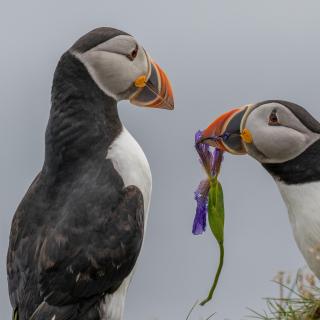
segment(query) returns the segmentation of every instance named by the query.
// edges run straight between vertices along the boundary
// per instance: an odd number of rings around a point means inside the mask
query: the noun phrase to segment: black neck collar
[[[320,140],[318,140],[309,147],[301,154],[296,158],[283,163],[277,164],[270,164],[262,163],[263,167],[276,179],[282,181],[287,184],[299,184],[320,181]]]
[[[116,101],[112,98],[107,96],[96,84],[92,79],[83,64],[68,51],[61,58],[56,69],[54,76],[52,90],[52,104],[49,121],[46,129],[45,150],[45,159],[44,168],[54,172],[61,169],[65,171],[87,161],[105,157],[106,156],[108,147],[121,131],[122,125],[119,118]]]

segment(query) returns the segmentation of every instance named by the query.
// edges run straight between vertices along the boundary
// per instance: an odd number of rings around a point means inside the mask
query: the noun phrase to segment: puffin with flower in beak
[[[149,108],[173,109],[173,95],[169,80],[163,71],[151,58],[144,48],[130,35],[114,28],[98,28],[81,37],[60,59],[54,75],[51,98],[52,104],[45,137],[45,160],[41,171],[32,183],[14,215],[11,230],[7,262],[9,293],[15,320],[122,320],[126,293],[141,248],[150,204],[151,188],[151,173],[146,157],[138,144],[122,124],[118,116],[117,101],[128,100],[133,104]]]
[[[232,109],[219,117],[203,131],[201,141],[205,143],[235,155],[249,155],[261,163],[264,168],[271,174],[279,189],[282,197],[287,207],[294,236],[298,246],[311,270],[320,278],[320,159],[320,123],[302,107],[294,103],[278,100],[271,100]],[[224,137],[219,140],[215,137]]]

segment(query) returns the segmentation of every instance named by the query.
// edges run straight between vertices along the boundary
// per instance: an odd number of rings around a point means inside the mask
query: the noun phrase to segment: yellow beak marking
[[[248,144],[251,144],[253,141],[253,139],[250,131],[248,130],[250,129],[244,128],[241,134],[241,137],[244,142]]]
[[[134,82],[134,85],[138,88],[142,88],[146,86],[146,84],[147,80],[145,75],[141,75],[143,76],[139,76]]]

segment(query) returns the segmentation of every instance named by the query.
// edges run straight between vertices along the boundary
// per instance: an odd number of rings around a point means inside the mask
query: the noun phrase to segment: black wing
[[[30,203],[43,203],[47,201],[33,201],[34,194],[40,194],[41,190],[45,189],[44,185],[35,181],[28,191],[25,198],[19,207],[13,221],[8,257],[8,273],[9,289],[12,305],[22,311],[22,316],[27,315],[33,319],[43,319],[50,315],[56,315],[56,320],[65,319],[81,319],[81,315],[85,313],[84,319],[90,319],[87,312],[93,312],[93,306],[101,299],[103,294],[114,292],[131,272],[139,255],[143,239],[144,219],[143,197],[141,192],[136,186],[130,186],[117,191],[117,196],[108,194],[104,191],[97,195],[96,190],[88,191],[85,196],[74,198],[70,197],[71,203],[58,210],[60,214],[56,220],[57,212],[52,216],[54,220],[50,222],[51,216],[43,207],[30,207]],[[30,213],[39,212],[35,217],[30,218]],[[41,217],[45,217],[46,223],[41,222]],[[96,199],[92,199],[92,194],[96,195]],[[38,224],[45,227],[34,227]]]
[[[63,305],[77,303],[82,299],[115,291],[132,270],[139,254],[142,245],[144,224],[143,219],[143,197],[139,189],[134,186],[123,189],[121,200],[107,215],[100,217],[99,221],[92,222],[88,221],[88,227],[83,230],[82,222],[77,228],[77,220],[73,221],[71,229],[67,221],[60,223],[45,239],[40,253],[39,262],[40,286],[41,294],[47,303],[54,305]]]

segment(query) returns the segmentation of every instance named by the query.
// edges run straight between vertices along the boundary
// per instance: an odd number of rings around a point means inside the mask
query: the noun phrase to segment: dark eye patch
[[[136,45],[135,49],[132,50],[127,56],[129,60],[133,61],[136,57],[138,53],[138,45]]]
[[[279,125],[280,125],[278,117],[277,110],[276,109],[272,110],[272,111],[269,116],[269,119],[268,124],[272,126]]]

